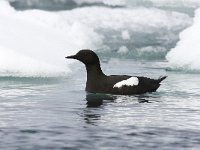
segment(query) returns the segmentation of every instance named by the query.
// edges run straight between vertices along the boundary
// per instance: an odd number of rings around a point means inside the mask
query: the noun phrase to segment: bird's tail
[[[159,83],[165,79],[166,78],[168,77],[166,76],[160,76],[158,80],[156,81]]]

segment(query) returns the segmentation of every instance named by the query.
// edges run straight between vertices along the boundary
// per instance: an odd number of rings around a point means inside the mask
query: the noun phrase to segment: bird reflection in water
[[[96,123],[99,119],[100,121],[101,116],[104,111],[102,111],[107,104],[110,103],[114,102],[116,100],[116,96],[111,95],[101,94],[87,93],[86,97],[85,101],[86,99],[86,108],[85,108],[83,113],[84,119],[87,124],[96,125]]]
[[[114,102],[122,96],[116,95],[101,94],[97,94],[89,93],[86,95],[87,107],[97,107],[108,104],[109,103]],[[148,96],[140,95],[136,95],[138,96],[134,96],[134,100],[136,98],[139,104],[140,103],[150,103],[148,99],[147,101]],[[126,99],[133,98],[132,96],[126,96]]]
[[[108,104],[115,104],[115,101],[117,104],[119,99],[123,99],[122,102],[124,101],[124,102],[131,99],[136,100],[136,103],[149,103],[149,100],[146,99],[149,97],[141,95],[139,96],[124,96],[116,95],[98,94],[88,93],[86,96],[86,108],[85,108],[83,113],[84,117],[84,119],[88,125],[89,124],[95,125],[97,122],[97,121],[101,119],[101,115],[106,111],[103,111]]]
[[[116,96],[104,94],[97,94],[89,93],[86,95],[87,107],[98,107],[102,105],[107,103],[114,102],[117,98]]]

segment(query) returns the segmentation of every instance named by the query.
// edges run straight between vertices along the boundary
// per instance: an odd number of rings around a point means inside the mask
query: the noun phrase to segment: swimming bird
[[[114,94],[119,95],[127,95],[142,94],[148,92],[154,92],[159,88],[160,84],[160,82],[164,80],[167,76],[164,76],[157,79],[151,79],[146,77],[140,76],[120,75],[111,75],[109,76],[104,74],[101,68],[100,62],[99,58],[96,53],[91,50],[81,50],[77,53],[74,55],[68,56],[64,58],[70,59],[74,59],[78,60],[84,64],[85,64],[87,72],[87,78],[86,87],[85,89],[87,92],[94,93]]]

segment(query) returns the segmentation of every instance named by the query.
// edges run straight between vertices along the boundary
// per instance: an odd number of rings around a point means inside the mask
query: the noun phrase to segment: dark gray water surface
[[[0,134],[1,138],[0,143],[0,149],[20,149],[18,150],[29,149],[88,149],[104,149],[153,149],[199,149],[200,143],[199,131],[200,122],[200,107],[200,91],[199,87],[200,83],[200,79],[198,74],[189,74],[174,72],[165,72],[166,62],[146,62],[139,62],[131,60],[119,60],[115,59],[103,64],[104,71],[108,74],[118,74],[143,75],[155,78],[161,75],[168,75],[168,77],[163,83],[156,93],[147,94],[138,96],[116,96],[94,95],[88,94],[84,91],[85,83],[85,70],[82,65],[78,63],[73,64],[75,69],[71,75],[65,78],[26,78],[4,77],[0,77]]]

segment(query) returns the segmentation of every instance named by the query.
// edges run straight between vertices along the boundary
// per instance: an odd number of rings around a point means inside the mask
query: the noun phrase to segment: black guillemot
[[[67,56],[66,58],[71,59],[75,59],[85,64],[87,72],[87,76],[86,89],[87,92],[96,93],[114,94],[119,95],[127,95],[142,94],[148,92],[154,92],[159,88],[160,84],[160,82],[166,78],[167,76],[160,77],[159,79],[152,79],[145,77],[136,76],[122,75],[111,75],[109,76],[105,75],[101,69],[100,62],[98,57],[96,53],[91,50],[81,50],[76,54],[71,56]]]

